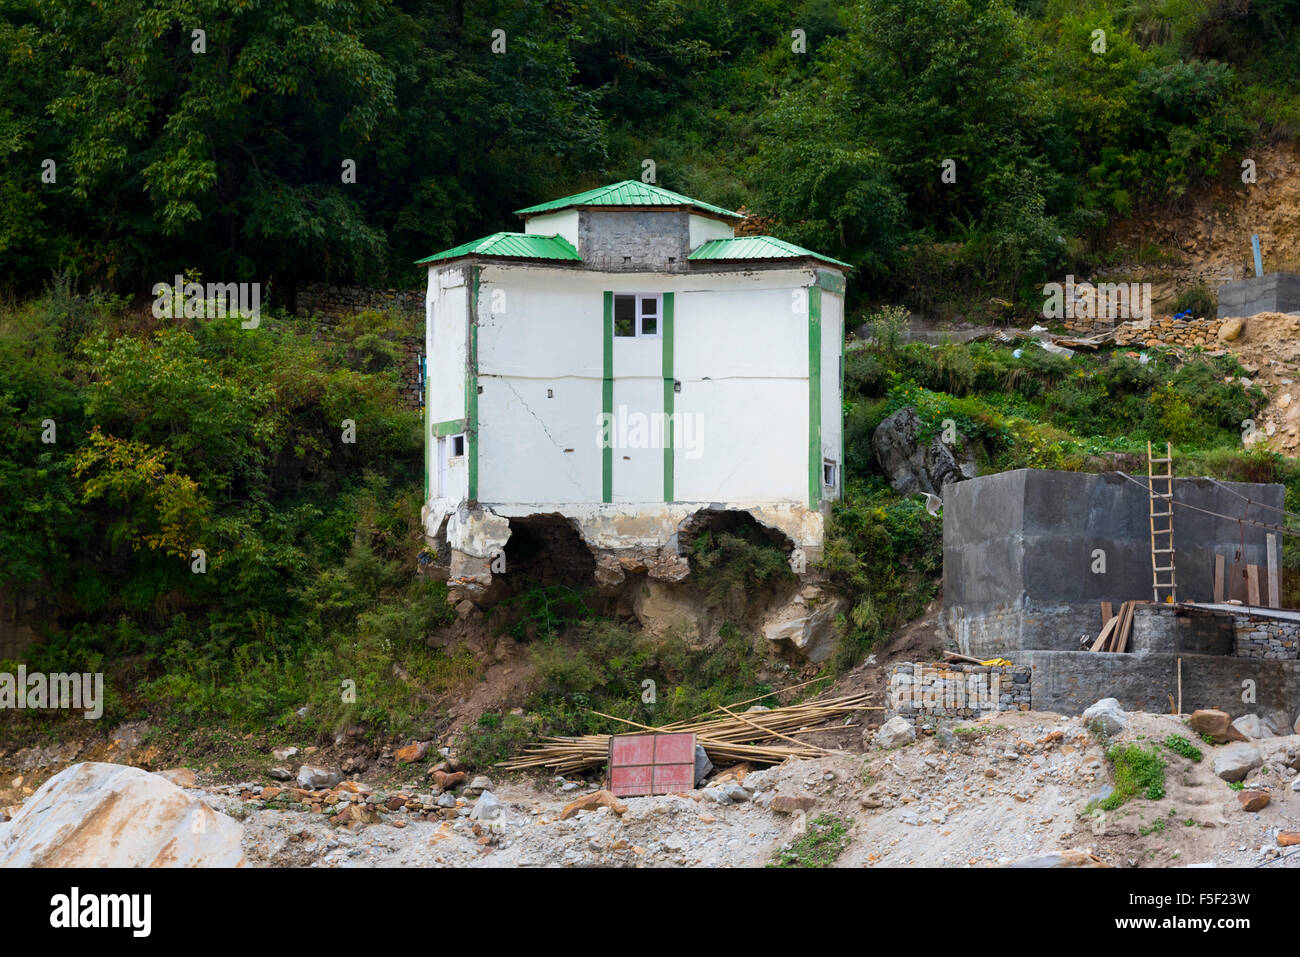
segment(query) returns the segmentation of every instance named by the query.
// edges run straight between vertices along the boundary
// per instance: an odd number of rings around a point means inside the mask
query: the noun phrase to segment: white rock
[[[1257,714],[1248,714],[1237,718],[1232,722],[1232,726],[1249,738],[1255,740],[1271,736],[1271,732]]]
[[[81,763],[69,767],[45,783],[23,806],[12,822],[0,833],[0,867],[243,867],[242,826],[233,819],[216,812],[161,777],[131,766],[100,763]]]
[[[505,804],[493,795],[491,791],[484,790],[479,796],[470,814],[471,819],[491,821],[500,819],[504,816],[506,809]]]
[[[299,770],[297,776],[297,783],[300,788],[312,790],[331,787],[343,781],[343,775],[338,771],[307,765],[303,765]]]
[[[1097,702],[1084,711],[1083,718],[1085,726],[1108,736],[1112,736],[1119,733],[1126,727],[1127,717],[1115,698],[1106,698]]]
[[[896,715],[879,728],[874,739],[877,747],[882,748],[891,748],[914,742],[916,738],[915,729],[901,716]]]
[[[1263,763],[1259,750],[1249,743],[1235,742],[1216,751],[1214,755],[1214,773],[1223,780],[1230,782],[1240,781],[1252,770]]]

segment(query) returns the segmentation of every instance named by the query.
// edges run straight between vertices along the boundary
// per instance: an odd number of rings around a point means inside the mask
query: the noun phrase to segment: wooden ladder
[[[1148,440],[1148,465],[1150,532],[1154,600],[1158,603],[1162,600],[1161,591],[1168,591],[1167,601],[1176,602],[1175,568],[1173,534],[1173,488],[1172,449],[1170,444],[1166,442],[1166,455],[1162,458],[1154,458],[1151,444]],[[1154,465],[1164,465],[1163,473],[1159,473],[1154,470]],[[1163,490],[1158,489],[1157,483],[1163,483]],[[1158,521],[1165,522],[1162,528]]]

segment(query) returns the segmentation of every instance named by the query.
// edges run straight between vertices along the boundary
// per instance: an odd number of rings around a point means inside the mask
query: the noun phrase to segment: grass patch
[[[1165,796],[1164,779],[1166,763],[1154,747],[1146,750],[1134,743],[1123,747],[1117,745],[1107,750],[1106,757],[1112,763],[1115,780],[1114,792],[1098,805],[1105,811],[1115,810],[1132,798],[1140,795],[1149,800],[1159,800]]]
[[[821,815],[808,822],[808,830],[801,838],[780,850],[766,866],[772,868],[824,868],[832,865],[849,843],[848,830],[853,824],[852,819],[843,819],[828,815]]]
[[[1164,746],[1170,750],[1196,763],[1202,760],[1203,754],[1201,750],[1194,746],[1186,737],[1171,734],[1164,739]]]

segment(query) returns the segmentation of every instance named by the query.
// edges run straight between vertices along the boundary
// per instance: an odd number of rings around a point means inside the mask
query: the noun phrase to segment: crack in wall
[[[563,455],[564,445],[556,440],[541,417],[535,413],[510,382],[503,377],[490,377],[496,378],[504,384],[518,400],[520,404],[538,423],[555,448],[559,449]],[[579,493],[585,493],[577,476],[573,474],[571,465],[567,471],[571,483]]]

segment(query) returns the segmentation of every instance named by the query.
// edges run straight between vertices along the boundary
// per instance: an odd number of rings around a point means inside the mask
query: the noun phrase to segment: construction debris
[[[598,715],[652,733],[693,733],[711,761],[720,765],[748,762],[755,764],[777,764],[790,758],[807,759],[826,754],[827,750],[798,739],[795,735],[836,729],[816,726],[855,712],[884,710],[867,703],[872,695],[864,692],[818,702],[809,702],[762,711],[739,714],[732,710],[748,702],[724,706],[690,721],[679,722],[659,727],[650,727],[625,718],[593,712]],[[549,737],[527,749],[523,755],[497,765],[508,771],[541,766],[551,768],[560,773],[570,773],[605,764],[609,756],[610,735],[598,734],[575,737]]]

